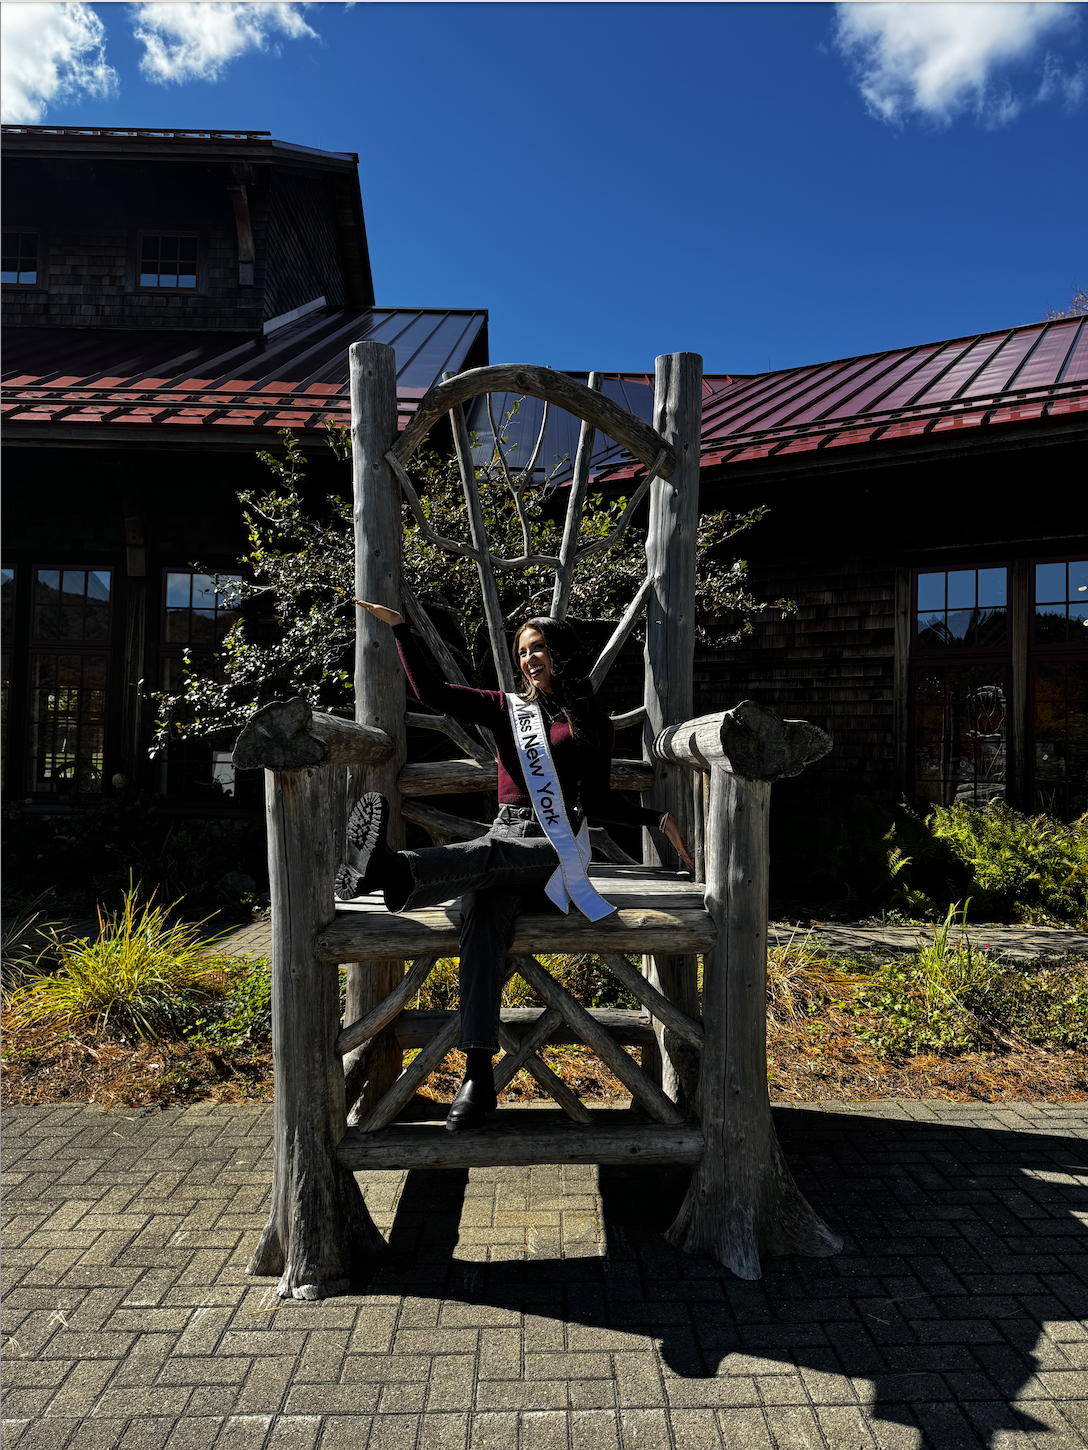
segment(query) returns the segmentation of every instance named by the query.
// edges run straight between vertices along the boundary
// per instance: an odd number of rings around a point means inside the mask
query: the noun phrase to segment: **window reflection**
[[[917,648],[924,650],[943,650],[953,648],[1000,648],[1005,646],[1007,637],[1007,569],[1003,566],[979,569],[963,569],[919,573],[917,581]]]
[[[171,644],[208,648],[220,644],[238,618],[238,604],[233,586],[239,582],[240,576],[229,574],[215,576],[187,571],[171,571],[167,572],[165,642]]]
[[[1067,818],[1075,818],[1088,810],[1088,662],[1046,662],[1035,665],[1033,719],[1034,738],[1035,810]]]
[[[35,653],[31,658],[31,744],[28,787],[35,792],[56,792],[61,791],[96,792],[102,789],[106,716],[106,690],[109,656],[105,654]]]
[[[109,638],[109,618],[111,587],[111,570],[36,569],[35,573],[33,633],[37,641],[94,642],[107,642]]]
[[[1088,559],[1065,562],[1037,564],[1034,571],[1035,604],[1034,625],[1034,640],[1037,645],[1061,645],[1088,646]]]
[[[915,691],[915,788],[918,799],[925,803],[983,805],[994,798],[1004,798],[1006,777],[1006,684],[1004,668],[926,665],[918,669]]]

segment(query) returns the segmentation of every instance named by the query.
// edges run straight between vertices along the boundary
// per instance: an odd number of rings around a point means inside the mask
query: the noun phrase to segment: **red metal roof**
[[[375,308],[314,313],[264,336],[181,331],[131,331],[100,329],[16,328],[6,329],[1,407],[9,439],[23,436],[77,438],[81,430],[107,431],[119,440],[135,428],[153,429],[165,439],[218,430],[266,432],[288,427],[303,432],[320,428],[326,418],[349,423],[348,346],[366,338],[391,344],[396,349],[400,422],[403,428],[424,392],[446,371],[461,371],[476,341],[486,348],[486,311]]]
[[[833,448],[872,445],[959,430],[1032,422],[1088,411],[1088,318],[1069,318],[753,376],[705,376],[701,464],[730,467],[753,461]],[[627,458],[614,462],[605,457],[594,461],[599,478],[619,479],[642,471]],[[649,376],[622,375],[627,383],[654,383]]]

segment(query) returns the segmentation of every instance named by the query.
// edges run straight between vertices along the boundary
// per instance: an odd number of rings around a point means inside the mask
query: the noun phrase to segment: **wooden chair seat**
[[[618,908],[614,914],[593,924],[575,910],[566,915],[557,912],[519,915],[512,954],[537,953],[575,954],[600,951],[683,955],[705,951],[714,945],[718,933],[704,903],[702,887],[668,870],[643,866],[595,865],[589,873],[601,894]],[[319,960],[332,963],[458,954],[459,917],[455,904],[421,911],[390,914],[377,896],[342,906],[331,923],[317,931],[314,950]]]

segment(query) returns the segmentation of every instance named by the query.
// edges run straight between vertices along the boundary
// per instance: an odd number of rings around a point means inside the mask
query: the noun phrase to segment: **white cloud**
[[[1034,96],[1018,95],[996,75],[1001,67],[1030,58],[1046,35],[1075,23],[1076,5],[1069,3],[993,3],[989,0],[949,3],[901,0],[897,3],[838,3],[836,43],[853,67],[862,94],[874,115],[896,125],[914,113],[944,125],[967,109],[990,127],[1011,121],[1029,100],[1061,99],[1074,105],[1083,90],[1082,74],[1067,75],[1053,55],[1046,55],[1042,81]]]
[[[33,124],[42,121],[49,103],[83,95],[103,98],[117,86],[117,73],[105,62],[104,27],[95,11],[84,3],[12,3],[0,5],[0,109],[4,123]]]
[[[218,0],[169,0],[168,4],[155,2],[134,5],[135,36],[146,47],[140,69],[150,80],[163,83],[218,79],[227,63],[251,49],[265,50],[270,38],[278,34],[288,38],[317,37],[294,3],[268,3],[264,0],[244,0],[240,3],[222,3]]]

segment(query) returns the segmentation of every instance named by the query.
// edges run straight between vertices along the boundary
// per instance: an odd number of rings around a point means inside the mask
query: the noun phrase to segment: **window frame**
[[[21,765],[27,798],[37,801],[55,802],[64,795],[97,799],[105,796],[109,784],[113,740],[117,658],[117,596],[123,573],[114,561],[106,563],[67,562],[58,564],[32,563],[26,566],[29,590],[27,627],[25,642],[25,701],[23,711],[26,742]],[[102,722],[102,765],[100,790],[83,790],[73,781],[69,790],[41,788],[34,773],[36,761],[34,727],[35,694],[33,675],[35,657],[42,655],[59,657],[64,655],[103,656],[106,662]],[[40,639],[35,632],[36,583],[40,571],[109,573],[110,583],[106,637],[101,640]]]
[[[1085,551],[1057,555],[1031,556],[1028,561],[1028,616],[1027,647],[1029,659],[1038,651],[1046,658],[1066,652],[1081,652],[1088,647],[1088,630],[1084,631],[1086,635],[1084,644],[1078,645],[1071,640],[1059,641],[1038,641],[1036,637],[1036,618],[1037,612],[1036,589],[1036,569],[1038,565],[1079,563],[1085,561]],[[1065,600],[1066,605],[1071,601]]]
[[[923,800],[918,793],[918,685],[920,671],[942,665],[953,668],[991,668],[1004,679],[1004,771],[1003,794],[1006,800],[1016,793],[1015,769],[1017,741],[1020,730],[1015,707],[1015,632],[1014,619],[1015,562],[1010,557],[987,558],[972,554],[960,559],[914,565],[910,569],[908,650],[907,665],[906,796],[920,809],[931,810],[935,803]],[[918,579],[921,574],[943,573],[1001,568],[1006,572],[1006,618],[1005,641],[1000,645],[965,644],[949,646],[927,647],[919,643]]]
[[[9,225],[0,226],[0,232],[7,234],[34,235],[37,239],[37,267],[34,282],[1,282],[0,287],[4,293],[19,291],[39,291],[44,290],[45,255],[46,249],[44,230],[39,226]]]
[[[956,660],[977,654],[983,658],[993,658],[1002,653],[1011,653],[1013,628],[1012,617],[1013,605],[1012,601],[1014,566],[1012,559],[1004,558],[977,562],[966,561],[946,564],[940,568],[929,565],[912,566],[911,573],[909,651],[911,660],[922,656],[931,663],[941,659]],[[1006,575],[1006,639],[1002,645],[967,644],[927,647],[919,642],[918,619],[920,611],[918,604],[918,583],[920,575],[936,573],[948,574],[971,569],[977,573],[983,569],[1004,568]]]
[[[133,273],[133,292],[148,296],[180,296],[189,297],[201,295],[205,292],[203,265],[206,247],[204,234],[200,231],[186,228],[144,227],[135,231],[132,259]],[[172,288],[155,285],[146,285],[141,282],[143,239],[153,237],[193,238],[196,242],[195,286],[191,288],[179,286]]]

